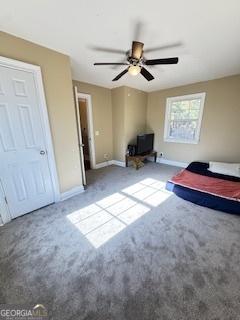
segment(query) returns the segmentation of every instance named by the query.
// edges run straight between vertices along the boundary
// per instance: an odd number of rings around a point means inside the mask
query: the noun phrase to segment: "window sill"
[[[191,141],[183,140],[173,139],[169,139],[165,138],[164,141],[165,142],[177,143],[184,144],[198,144],[199,142],[199,140]]]

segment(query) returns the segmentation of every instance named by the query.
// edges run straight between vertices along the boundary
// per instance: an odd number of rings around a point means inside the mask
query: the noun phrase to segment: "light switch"
[[[95,131],[95,135],[98,136],[99,136],[99,131]]]

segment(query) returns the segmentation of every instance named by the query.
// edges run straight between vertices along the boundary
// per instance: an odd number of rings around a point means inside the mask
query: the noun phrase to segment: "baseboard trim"
[[[94,169],[98,169],[112,165],[116,165],[118,166],[125,167],[125,162],[116,160],[111,160],[109,161],[108,161],[96,164]]]
[[[124,161],[113,160],[113,163],[111,164],[123,167],[126,167],[126,165]]]
[[[75,187],[67,191],[60,194],[60,201],[62,201],[66,200],[83,192],[84,192],[84,187],[82,186],[78,186],[76,187]]]
[[[106,167],[113,164],[113,160],[110,160],[108,161],[96,164],[94,168],[95,169],[99,169],[105,167]]]
[[[188,163],[175,161],[170,160],[162,158],[157,157],[159,158],[157,158],[157,163],[166,164],[172,166],[180,167],[182,168],[186,168],[188,165]]]
[[[176,161],[170,160],[163,158],[158,157],[156,161],[157,163],[164,164],[168,165],[173,166],[184,168],[186,168],[188,165],[188,163]],[[126,167],[126,165],[124,161],[113,160],[109,160],[111,161],[108,161],[96,164],[95,168],[93,169],[98,169],[112,165],[120,166],[122,167]],[[151,161],[153,161],[153,159],[151,158],[148,159]]]

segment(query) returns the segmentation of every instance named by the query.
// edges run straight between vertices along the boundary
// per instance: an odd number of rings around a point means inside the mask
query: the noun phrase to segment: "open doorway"
[[[92,108],[91,95],[77,92],[77,88],[75,87],[76,108],[77,122],[78,131],[79,145],[80,154],[82,171],[83,179],[83,184],[85,185],[87,184],[86,179],[86,171],[92,169],[96,168],[95,154],[95,150],[93,128],[93,113]]]
[[[88,125],[87,103],[87,100],[84,98],[79,98],[78,101],[78,105],[80,118],[81,130],[83,147],[84,163],[85,169],[86,171],[91,169],[90,157],[90,153],[89,138],[90,140]]]

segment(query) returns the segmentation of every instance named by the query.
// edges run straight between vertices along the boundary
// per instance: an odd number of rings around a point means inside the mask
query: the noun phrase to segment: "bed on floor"
[[[166,189],[173,192],[178,196],[184,199],[205,207],[234,214],[240,214],[240,179],[239,177],[216,173],[209,171],[209,164],[201,162],[193,162],[185,169],[184,169],[167,182]]]

